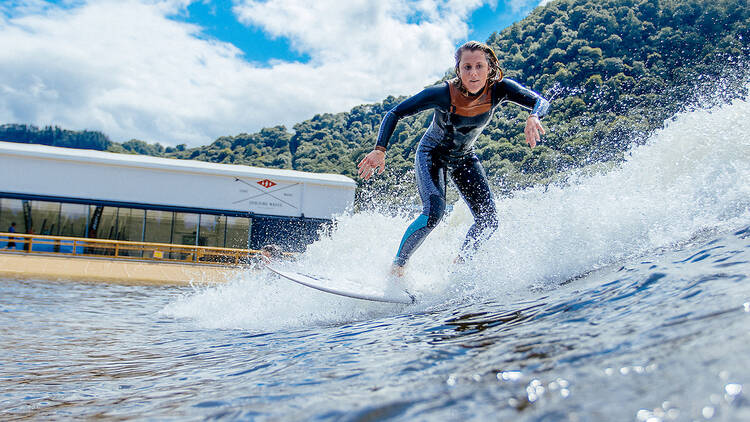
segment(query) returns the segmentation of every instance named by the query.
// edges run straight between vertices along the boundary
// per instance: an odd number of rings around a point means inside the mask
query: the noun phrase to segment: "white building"
[[[277,243],[289,248],[298,249],[313,240],[319,227],[353,203],[356,183],[345,176],[171,159],[18,143],[0,142],[0,231],[5,231],[16,221],[16,232],[227,247],[257,248],[267,243]]]

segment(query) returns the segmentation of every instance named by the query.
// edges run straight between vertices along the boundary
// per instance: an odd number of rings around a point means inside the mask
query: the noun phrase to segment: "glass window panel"
[[[198,214],[186,213],[174,213],[174,230],[172,239],[172,243],[187,245],[196,245],[196,234],[198,222]]]
[[[117,233],[117,218],[118,208],[105,206],[90,205],[88,217],[88,230],[87,237],[95,239],[116,239]],[[91,246],[84,249],[84,254],[109,255],[115,255],[115,250],[114,245],[104,245],[101,247],[95,247]]]
[[[33,201],[31,204],[33,226],[33,232],[38,234],[47,235],[59,235],[59,230],[60,214],[61,204],[57,202],[37,201]]]
[[[114,207],[104,207],[100,218],[98,227],[95,234],[95,237],[101,239],[117,239],[118,208]]]
[[[123,208],[119,208],[117,212],[117,239],[125,241],[134,241],[139,242],[143,241],[143,223],[145,211],[140,209]],[[134,249],[120,249],[118,252],[119,255],[128,256],[141,256],[141,251]]]
[[[172,228],[173,212],[169,211],[164,211],[146,210],[146,224],[145,241],[153,243],[172,243]]]
[[[31,210],[31,214],[33,225],[32,229],[34,233],[45,235],[59,235],[59,230],[60,214],[61,204],[57,202],[39,201],[30,201]],[[60,246],[60,241],[52,242],[48,240],[41,240],[39,241],[34,241],[33,250],[37,252],[59,252]]]
[[[229,248],[233,248],[248,249],[248,236],[251,223],[251,219],[244,217],[227,217],[226,220],[227,227],[226,228],[226,235],[225,246]]]
[[[86,237],[87,218],[89,214],[88,209],[88,205],[63,203],[60,212],[60,236],[79,237]]]
[[[117,235],[117,240],[132,241],[137,241],[139,242],[143,240],[143,226],[144,210],[127,208],[119,208],[117,222],[118,226]]]
[[[11,225],[15,222],[16,224],[14,228],[15,232],[20,233],[24,233],[23,212],[22,200],[2,198],[0,201],[0,231],[6,232],[10,232]],[[8,238],[0,238],[0,248],[21,249],[23,244],[16,242],[8,242]]]
[[[85,237],[86,233],[87,219],[89,214],[88,205],[76,204],[62,203],[60,209],[59,226],[60,224],[59,236],[78,237]],[[55,245],[55,250],[60,252],[67,253],[73,252],[72,243],[63,241],[60,245]],[[83,249],[75,251],[82,254]]]
[[[222,247],[224,246],[224,234],[226,223],[226,216],[202,214],[200,220],[200,235],[199,246]]]

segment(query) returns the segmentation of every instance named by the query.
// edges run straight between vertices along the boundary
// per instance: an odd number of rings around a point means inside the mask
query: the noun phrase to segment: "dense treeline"
[[[32,125],[16,124],[5,124],[0,126],[0,140],[8,142],[28,143],[62,147],[99,150],[106,150],[114,144],[107,136],[100,132],[96,131],[74,131],[48,126],[42,129]]]
[[[477,143],[476,148],[493,183],[505,191],[538,182],[570,168],[619,157],[627,145],[644,138],[675,113],[694,105],[703,97],[721,101],[745,95],[747,72],[740,70],[748,60],[750,33],[750,9],[746,0],[557,0],[538,8],[523,20],[490,37],[488,42],[496,51],[506,75],[541,93],[552,101],[551,113],[543,122],[549,131],[544,144],[532,150],[524,143],[523,128],[527,112],[514,105],[502,107]],[[373,147],[381,119],[386,112],[404,98],[387,97],[382,103],[357,106],[347,113],[322,114],[295,125],[292,133],[283,126],[262,129],[259,133],[220,137],[209,145],[193,148],[169,147],[132,140],[121,144],[106,142],[98,144],[92,141],[85,145],[104,145],[107,150],[216,162],[356,175],[356,163]],[[431,120],[431,111],[402,119],[396,128],[387,157],[388,173],[374,184],[396,186],[411,169],[415,145]],[[718,94],[708,93],[720,87]],[[444,79],[454,76],[448,71]]]
[[[94,150],[162,156],[171,151],[184,150],[186,145],[181,145],[176,148],[165,148],[158,143],[150,144],[134,139],[121,144],[112,141],[104,134],[98,131],[74,131],[48,126],[41,129],[33,125],[19,124],[5,124],[0,126],[0,141],[37,144],[61,147]]]

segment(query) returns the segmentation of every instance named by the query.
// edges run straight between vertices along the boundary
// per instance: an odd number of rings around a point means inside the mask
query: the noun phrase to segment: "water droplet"
[[[449,386],[454,386],[456,383],[456,379],[455,375],[450,375],[446,382]]]
[[[750,302],[745,302],[743,305],[744,311],[746,312],[750,312]]]
[[[737,384],[731,383],[733,384],[728,384],[725,386],[725,390],[728,395],[733,396],[739,395],[742,391],[742,386],[741,384]]]
[[[517,381],[521,379],[522,375],[523,374],[519,371],[505,371],[507,372],[498,373],[496,377],[500,380],[507,381]]]
[[[715,410],[714,408],[710,406],[707,406],[702,409],[702,413],[703,417],[707,419],[711,419],[714,416]]]
[[[560,391],[560,395],[564,398],[567,398],[569,396],[570,392],[568,389],[564,388]]]

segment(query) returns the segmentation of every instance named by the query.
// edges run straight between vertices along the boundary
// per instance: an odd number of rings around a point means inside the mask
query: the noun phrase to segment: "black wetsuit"
[[[507,78],[486,87],[475,95],[461,94],[451,81],[430,87],[400,103],[386,114],[381,124],[376,146],[385,149],[399,119],[427,109],[435,109],[432,122],[420,141],[415,158],[416,177],[424,212],[407,228],[393,263],[402,266],[444,215],[446,203],[446,176],[448,171],[474,216],[475,222],[468,232],[461,251],[463,257],[475,250],[495,231],[498,225],[494,201],[483,169],[473,150],[473,144],[491,119],[493,113],[500,104],[510,101],[530,109],[541,118],[546,113],[549,103],[538,94]]]

